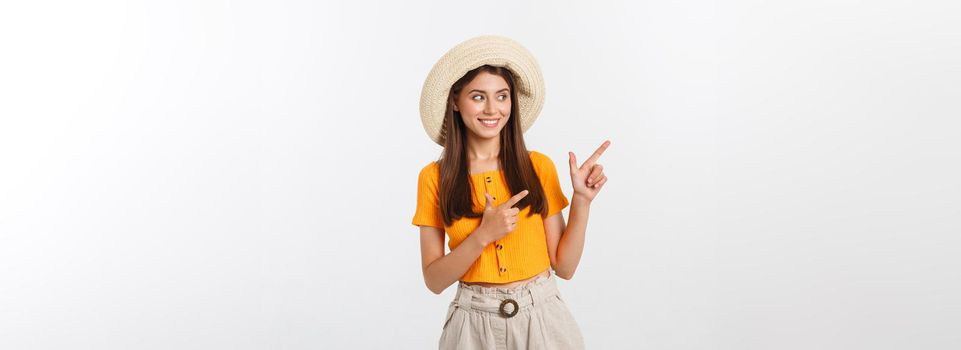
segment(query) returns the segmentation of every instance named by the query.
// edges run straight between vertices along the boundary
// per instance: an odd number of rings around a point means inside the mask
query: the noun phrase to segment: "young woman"
[[[610,143],[606,140],[584,164],[577,166],[574,154],[569,152],[570,174],[574,191],[570,203],[562,192],[554,163],[545,154],[527,150],[522,134],[533,124],[543,104],[543,82],[540,70],[532,55],[515,41],[498,36],[483,36],[468,40],[453,48],[436,64],[426,80],[421,99],[421,116],[427,134],[444,149],[440,159],[425,166],[419,173],[417,207],[412,223],[420,227],[423,276],[428,289],[437,294],[458,281],[457,293],[448,311],[440,341],[440,349],[579,349],[584,347],[580,331],[556,287],[555,275],[568,280],[572,277],[581,257],[590,205],[607,180],[597,160]],[[570,204],[570,218],[566,224],[561,210]],[[449,239],[450,253],[444,254],[445,231]]]

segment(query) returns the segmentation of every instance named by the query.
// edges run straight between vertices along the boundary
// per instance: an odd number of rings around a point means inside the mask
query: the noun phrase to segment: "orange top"
[[[484,248],[482,253],[461,279],[465,282],[507,283],[528,278],[548,269],[550,265],[543,218],[538,214],[528,217],[530,206],[519,211],[517,225],[515,230]],[[480,224],[481,218],[460,218],[454,221],[451,226],[445,227],[439,205],[438,193],[439,175],[439,164],[432,162],[420,171],[418,183],[417,208],[411,224],[421,226],[431,226],[445,230],[449,239],[449,246],[452,251],[471,234]],[[556,169],[550,158],[543,154],[535,151],[529,151],[533,166],[545,193],[549,217],[559,212],[570,204],[561,189]],[[485,192],[490,193],[494,200],[495,207],[505,202],[515,194],[510,192],[502,170],[495,170],[470,175],[473,197],[473,211],[478,213],[484,210],[486,203]]]

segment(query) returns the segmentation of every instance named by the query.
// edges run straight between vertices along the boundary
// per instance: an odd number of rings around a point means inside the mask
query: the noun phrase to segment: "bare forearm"
[[[436,294],[439,294],[448,287],[460,279],[481,254],[486,245],[478,236],[475,231],[459,245],[448,254],[434,261],[424,269],[424,275],[425,281],[429,289]]]
[[[569,219],[564,232],[559,241],[557,251],[557,262],[555,267],[555,271],[558,276],[565,279],[570,279],[573,275],[579,263],[584,248],[586,228],[588,221],[590,209],[590,201],[589,201],[576,196],[572,198]]]

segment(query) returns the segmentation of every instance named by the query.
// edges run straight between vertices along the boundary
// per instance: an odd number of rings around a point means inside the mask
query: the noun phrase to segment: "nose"
[[[497,113],[497,109],[495,107],[493,102],[489,101],[485,103],[485,106],[484,111],[485,115],[493,115]]]

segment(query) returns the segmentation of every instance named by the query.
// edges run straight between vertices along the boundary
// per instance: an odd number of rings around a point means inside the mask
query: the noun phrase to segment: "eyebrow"
[[[478,90],[479,89],[474,89],[469,92],[469,93],[478,92],[482,93],[486,93],[486,91]],[[505,88],[498,91],[496,92],[498,93],[506,91],[509,91],[509,88]]]

